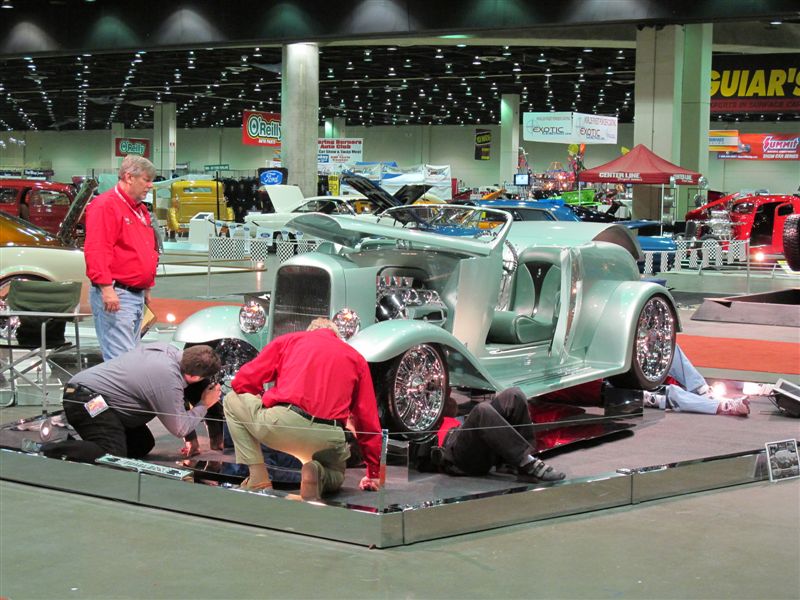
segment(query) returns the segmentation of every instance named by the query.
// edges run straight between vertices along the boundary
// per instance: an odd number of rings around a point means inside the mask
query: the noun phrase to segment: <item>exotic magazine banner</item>
[[[281,118],[279,113],[270,113],[255,111],[243,111],[242,143],[245,145],[268,146],[281,146]]]
[[[800,160],[799,146],[800,142],[800,134],[796,133],[786,134],[769,133],[751,134],[739,133],[738,151],[730,152],[719,152],[716,158],[723,159],[775,160]]]
[[[617,128],[618,122],[616,117],[586,114],[574,112],[536,112],[523,114],[523,140],[528,141],[559,143],[617,144]]]
[[[711,113],[740,113],[795,112],[800,111],[800,54],[784,54],[713,56],[711,79]]]

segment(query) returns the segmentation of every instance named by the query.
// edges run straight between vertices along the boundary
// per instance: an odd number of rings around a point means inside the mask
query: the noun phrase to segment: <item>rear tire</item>
[[[783,239],[784,255],[790,268],[794,271],[800,271],[800,214],[794,214],[787,217],[784,224],[783,233]]]
[[[609,378],[612,384],[617,387],[636,389],[653,390],[663,383],[667,376],[672,363],[676,344],[676,318],[672,308],[666,297],[661,295],[653,295],[644,305],[637,319],[632,349],[631,366],[628,372]]]

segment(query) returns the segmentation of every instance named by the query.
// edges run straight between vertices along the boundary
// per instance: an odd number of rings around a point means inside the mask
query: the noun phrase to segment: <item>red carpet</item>
[[[800,343],[759,341],[749,339],[708,337],[679,334],[679,342],[682,349],[694,364],[699,367],[792,374],[800,374]],[[218,305],[241,305],[236,301],[219,301],[183,300],[160,298],[154,298],[150,305],[158,317],[158,322],[164,324],[178,324],[190,315],[206,307]],[[175,321],[167,321],[167,314],[174,315]]]
[[[789,374],[800,374],[800,343],[762,341],[749,339],[708,337],[679,334],[678,339],[681,348],[695,366],[701,367]]]

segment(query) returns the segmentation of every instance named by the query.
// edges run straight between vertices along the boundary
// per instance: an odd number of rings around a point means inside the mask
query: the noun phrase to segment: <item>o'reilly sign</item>
[[[132,138],[115,138],[115,156],[125,156],[129,154],[133,154],[142,156],[146,158],[150,157],[150,139]]]

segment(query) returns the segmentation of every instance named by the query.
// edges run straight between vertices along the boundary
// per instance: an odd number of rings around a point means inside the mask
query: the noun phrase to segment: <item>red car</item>
[[[26,179],[0,179],[0,210],[8,214],[22,218],[53,234],[57,233],[60,225],[75,197],[76,188],[69,184]],[[27,205],[27,216],[22,206],[23,202]]]
[[[726,196],[690,211],[686,215],[686,236],[697,239],[750,240],[751,256],[756,257],[760,260],[781,258],[784,254],[783,237],[784,223],[789,215],[800,213],[800,197],[791,195],[775,194],[745,194],[737,193]]]

